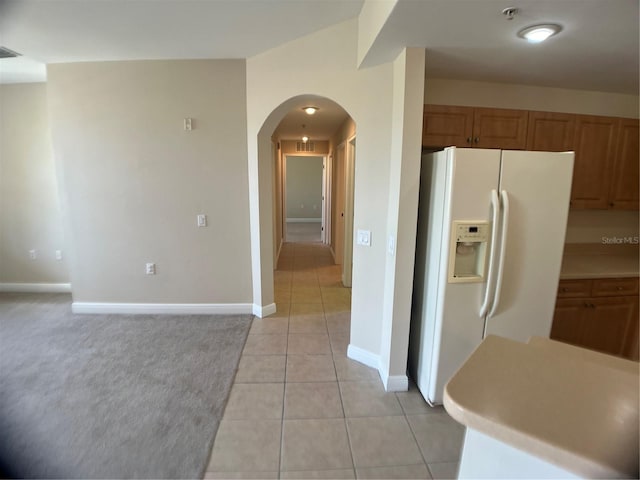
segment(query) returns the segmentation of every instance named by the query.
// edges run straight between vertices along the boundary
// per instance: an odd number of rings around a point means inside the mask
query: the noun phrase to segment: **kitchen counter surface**
[[[638,277],[640,273],[639,264],[638,245],[566,244],[561,269],[560,279],[581,279],[604,278]]]
[[[638,478],[638,464],[639,380],[637,363],[620,359],[547,340],[536,340],[526,344],[495,336],[488,336],[445,387],[444,402],[445,408],[454,419],[472,429],[580,476],[591,478]]]

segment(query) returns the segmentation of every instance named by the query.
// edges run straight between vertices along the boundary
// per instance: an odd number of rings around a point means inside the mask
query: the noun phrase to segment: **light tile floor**
[[[430,408],[413,385],[408,392],[386,393],[376,371],[346,357],[350,331],[350,290],[340,284],[340,266],[334,265],[329,249],[320,244],[286,243],[283,247],[275,277],[276,314],[263,319],[254,319],[239,365],[235,381],[215,441],[205,478],[369,478],[455,478],[464,432],[463,427],[451,419],[442,407]]]

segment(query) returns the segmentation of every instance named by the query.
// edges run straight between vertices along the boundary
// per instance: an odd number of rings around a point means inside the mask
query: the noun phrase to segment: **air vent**
[[[310,141],[305,142],[297,142],[297,152],[314,152],[315,150],[315,146],[314,142]]]
[[[17,57],[22,55],[9,49],[5,47],[0,46],[0,59]]]

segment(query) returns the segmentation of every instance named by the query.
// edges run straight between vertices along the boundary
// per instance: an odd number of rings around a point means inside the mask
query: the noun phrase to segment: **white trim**
[[[286,218],[286,222],[289,223],[322,223],[322,218],[320,217],[304,218],[300,217],[302,218]]]
[[[71,293],[71,283],[0,283],[0,292],[25,292],[32,293]]]
[[[386,383],[383,377],[383,383],[387,392],[401,392],[408,391],[408,377],[405,375],[398,375],[394,376],[386,376]]]
[[[387,369],[385,365],[381,362],[378,370],[386,392],[402,392],[408,390],[408,379],[407,375],[398,375],[390,376]]]
[[[276,313],[276,306],[275,302],[265,306],[261,306],[253,303],[252,313],[257,317],[262,318],[272,314]]]
[[[349,343],[347,351],[347,355],[348,357],[374,369],[379,370],[380,364],[380,356]]]
[[[336,258],[335,251],[334,253],[333,246],[330,245],[329,248],[331,254],[333,259],[335,265]]]
[[[383,383],[385,390],[389,392],[404,391],[408,391],[408,377],[405,375],[401,375],[389,376],[388,372],[381,362],[380,356],[363,349],[352,344],[349,344],[347,351],[347,356],[352,359],[377,370]]]
[[[167,304],[145,303],[107,303],[85,302],[72,302],[72,312],[80,314],[187,314],[191,315],[208,314],[253,314],[252,305],[248,303],[234,304],[207,304],[203,303],[193,304]]]

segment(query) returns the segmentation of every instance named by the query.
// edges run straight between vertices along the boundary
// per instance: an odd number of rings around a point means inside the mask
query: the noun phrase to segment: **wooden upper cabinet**
[[[528,115],[528,111],[521,110],[483,108],[474,108],[473,129],[473,146],[479,148],[511,149],[520,150],[524,150],[526,146]]]
[[[471,139],[473,131],[473,108],[468,107],[429,105],[425,105],[423,117],[423,146],[434,147],[445,147],[450,146],[463,147],[467,147],[471,146]]]
[[[576,115],[571,114],[548,112],[530,111],[528,118],[526,149],[534,151],[546,151],[561,152],[573,150],[574,146],[575,122]]]
[[[640,155],[639,142],[639,121],[636,119],[620,119],[619,126],[616,153],[609,197],[609,207],[615,209],[638,210],[640,198],[639,191],[640,178],[639,175],[639,159]]]
[[[572,208],[585,208],[604,209],[608,208],[609,181],[614,163],[614,159],[616,147],[616,137],[619,119],[608,117],[576,115],[576,124],[574,144],[575,150],[575,158],[571,199]]]

